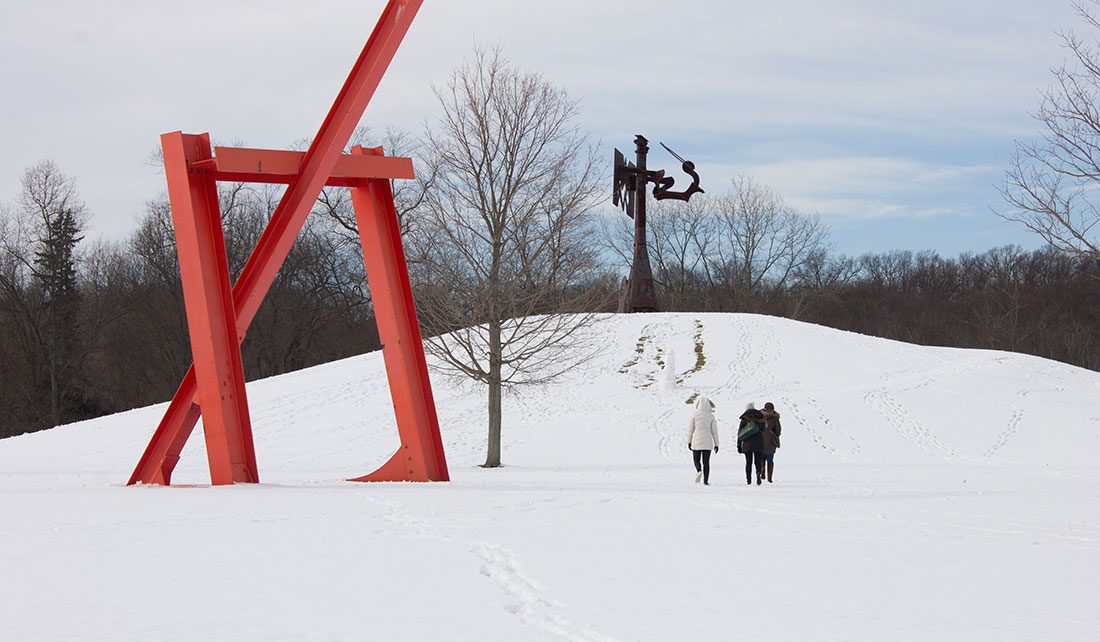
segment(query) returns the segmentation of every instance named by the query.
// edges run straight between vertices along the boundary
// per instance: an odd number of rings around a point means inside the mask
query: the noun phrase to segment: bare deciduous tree
[[[670,309],[680,309],[691,304],[689,293],[696,279],[697,272],[705,267],[709,256],[716,252],[717,243],[715,237],[716,224],[711,201],[704,196],[697,196],[688,202],[655,201],[649,208],[648,229],[649,253],[655,273],[655,279],[662,295],[662,304]]]
[[[505,386],[548,381],[574,367],[579,331],[590,324],[594,288],[585,287],[596,266],[595,248],[584,231],[599,187],[594,150],[586,134],[574,124],[578,104],[540,75],[519,71],[497,50],[477,50],[473,58],[458,68],[446,85],[435,89],[443,111],[437,128],[427,133],[427,151],[435,182],[424,201],[410,235],[410,263],[428,350],[439,357],[448,372],[483,382],[488,388],[488,446],[485,467],[501,465],[501,395]]]
[[[828,248],[829,230],[818,216],[805,214],[785,204],[780,196],[745,175],[733,178],[730,189],[716,198],[698,197],[687,203],[660,201],[652,202],[647,229],[649,250],[660,300],[667,309],[744,310],[792,285],[800,276],[800,270],[810,262],[823,260]],[[604,217],[603,236],[608,253],[622,259],[623,265],[630,266],[633,228],[625,217]]]
[[[41,405],[35,427],[57,425],[70,418],[69,409],[81,405],[83,394],[79,389],[84,353],[80,340],[79,296],[76,267],[76,248],[87,220],[87,213],[71,177],[65,176],[52,161],[43,161],[27,169],[22,179],[22,189],[17,208],[8,214],[1,245],[7,258],[0,274],[0,289],[4,309],[13,327],[19,330],[23,355],[25,395]]]
[[[1004,219],[1021,223],[1060,251],[1100,258],[1100,212],[1096,189],[1100,186],[1100,107],[1096,104],[1100,93],[1100,55],[1095,44],[1071,31],[1062,34],[1064,45],[1072,55],[1073,61],[1054,70],[1054,84],[1044,92],[1036,117],[1044,129],[1038,141],[1018,142],[1000,191],[1009,207],[998,212]],[[1100,0],[1088,0],[1075,5],[1078,13],[1093,34],[1100,33],[1100,21],[1094,12],[1100,5]]]
[[[408,132],[388,127],[380,138],[369,127],[361,126],[354,131],[348,144],[349,149],[355,146],[372,147],[381,145],[387,156],[402,157],[412,157],[416,176],[414,180],[390,180],[395,206],[403,236],[408,235],[410,226],[417,220],[409,214],[420,207],[435,180],[435,167],[422,161],[423,142]],[[359,247],[358,227],[351,205],[349,188],[326,187],[322,191],[313,211],[334,223],[337,231],[347,237],[349,244]],[[308,148],[308,140],[303,140],[294,146],[303,149]]]
[[[717,231],[720,240],[716,245],[721,261],[716,270],[728,284],[736,287],[738,297],[747,300],[755,296],[778,291],[787,286],[793,274],[827,244],[829,231],[818,216],[805,214],[785,204],[781,196],[747,176],[734,177],[730,190],[719,198],[716,205],[718,218]]]

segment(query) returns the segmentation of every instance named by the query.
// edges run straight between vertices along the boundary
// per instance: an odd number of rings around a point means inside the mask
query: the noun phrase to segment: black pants
[[[761,452],[744,452],[746,463],[745,470],[747,482],[752,482],[752,469],[754,461],[756,468],[758,477],[763,477],[766,475],[765,470],[765,455]]]
[[[693,454],[694,464],[697,472],[703,472],[704,480],[705,483],[709,483],[710,463],[711,450],[707,449],[708,450],[692,450]]]

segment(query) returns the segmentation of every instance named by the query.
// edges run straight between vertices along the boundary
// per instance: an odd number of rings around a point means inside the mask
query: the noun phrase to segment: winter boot
[[[698,471],[695,478],[695,483],[700,483],[704,474],[700,471]]]
[[[774,462],[767,462],[767,479],[769,483],[773,483]]]

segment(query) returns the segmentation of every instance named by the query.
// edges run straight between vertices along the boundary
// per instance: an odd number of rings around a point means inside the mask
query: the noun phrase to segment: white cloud
[[[816,213],[833,220],[852,220],[898,218],[925,219],[940,216],[971,216],[981,210],[981,198],[989,195],[992,183],[1002,170],[994,165],[942,165],[901,158],[879,157],[830,157],[767,163],[737,167],[725,165],[706,165],[699,169],[710,177],[707,187],[709,193],[721,193],[734,175],[744,173],[781,195],[787,203],[803,211]]]
[[[839,209],[844,202],[881,203],[881,213],[935,211],[941,183],[964,186],[958,174],[978,176],[989,161],[983,152],[942,165],[917,160],[911,141],[972,142],[975,149],[1029,134],[1034,125],[1026,115],[1062,55],[1053,30],[1073,23],[1068,3],[1061,0],[878,2],[868,0],[710,1],[566,0],[550,3],[497,0],[477,2],[427,1],[366,115],[366,122],[416,129],[436,112],[428,82],[441,82],[475,43],[500,43],[519,64],[541,71],[582,100],[585,124],[611,144],[626,147],[636,131],[665,141],[729,141],[728,157],[711,160],[758,172],[790,198]],[[126,233],[143,201],[163,189],[162,178],[144,162],[162,132],[181,129],[259,146],[281,147],[316,130],[384,4],[381,0],[320,2],[195,0],[187,3],[59,0],[47,3],[7,3],[0,24],[0,122],[4,122],[5,146],[0,161],[0,199],[14,199],[23,167],[48,157],[78,179],[99,231],[116,238]],[[896,190],[919,184],[929,200],[900,199]],[[744,156],[745,145],[762,142],[769,156]],[[831,159],[818,158],[843,140]]]
[[[872,195],[876,194],[909,193],[935,188],[954,188],[968,183],[974,178],[995,175],[999,170],[997,166],[983,165],[960,166],[929,164],[903,158],[877,157],[836,157],[771,163],[750,167],[749,172],[767,184],[773,185],[781,192],[800,193]]]

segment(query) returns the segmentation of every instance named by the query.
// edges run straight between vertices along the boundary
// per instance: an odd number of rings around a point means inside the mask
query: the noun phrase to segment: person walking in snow
[[[781,432],[780,415],[776,411],[773,403],[767,402],[761,412],[765,422],[765,427],[763,431],[763,451],[765,459],[767,481],[773,484],[774,462],[775,451],[780,447],[780,436]]]
[[[716,420],[713,413],[715,404],[706,397],[700,396],[696,402],[694,414],[689,422],[688,441],[688,448],[692,451],[695,468],[697,472],[695,480],[698,484],[702,479],[703,485],[709,485],[710,463],[711,449],[716,455],[719,451],[719,440]]]
[[[744,413],[740,416],[740,423],[738,431],[738,452],[745,454],[746,464],[745,470],[747,483],[752,485],[752,470],[755,462],[757,483],[761,484],[764,477],[765,450],[763,432],[765,425],[765,417],[755,406],[753,402],[749,402]]]

